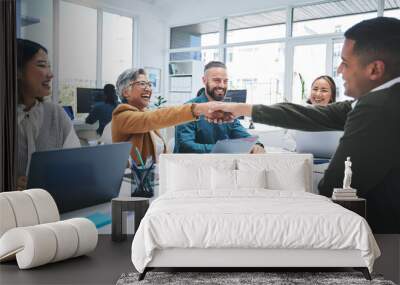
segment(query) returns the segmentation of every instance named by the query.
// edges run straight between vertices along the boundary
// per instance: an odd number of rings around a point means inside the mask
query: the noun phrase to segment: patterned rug
[[[138,284],[142,285],[149,284],[154,284],[161,285],[166,284],[177,285],[196,284],[231,285],[235,284],[239,285],[254,284],[283,285],[313,284],[336,285],[354,285],[363,284],[396,285],[392,281],[384,280],[382,276],[372,275],[373,281],[366,280],[361,272],[148,272],[144,280],[138,281],[139,273],[134,273],[122,274],[116,284],[119,285],[131,285]]]

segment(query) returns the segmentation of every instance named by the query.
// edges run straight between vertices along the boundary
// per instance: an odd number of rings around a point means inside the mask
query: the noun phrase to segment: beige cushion
[[[54,200],[50,194],[46,191],[42,189],[29,189],[22,192],[29,195],[33,202],[39,220],[39,224],[54,222],[60,220],[60,218],[57,206]]]
[[[97,244],[98,238],[97,230],[94,224],[89,220],[85,218],[77,218],[63,221],[59,221],[59,213],[55,201],[48,192],[42,189],[30,189],[23,191],[17,191],[0,193],[0,262],[15,259],[16,257],[19,269],[25,269],[82,255],[94,250]]]
[[[15,227],[29,226],[39,224],[58,221],[60,218],[58,210],[55,202],[51,195],[46,191],[42,189],[30,189],[23,191],[18,191],[4,192],[0,193],[0,237],[8,230]]]
[[[11,229],[16,227],[16,221],[13,210],[9,201],[3,194],[2,196],[0,192],[0,237],[6,232]]]
[[[87,253],[91,251],[96,247],[98,238],[97,231],[94,224],[89,220],[85,218],[76,218],[65,221],[61,221],[53,223],[24,227],[20,227],[9,230],[0,238],[0,261],[9,260],[15,256],[20,269],[27,269],[43,265],[51,262],[55,262],[69,258],[79,256]]]
[[[16,224],[17,227],[21,227],[34,225],[39,224],[39,221],[35,206],[30,196],[22,191],[15,191],[11,192],[4,192],[0,194],[7,199],[11,206]]]

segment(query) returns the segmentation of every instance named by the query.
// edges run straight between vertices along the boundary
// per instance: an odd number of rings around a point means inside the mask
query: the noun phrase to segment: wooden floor
[[[122,273],[135,271],[130,258],[132,237],[128,237],[126,241],[119,243],[111,242],[111,235],[99,235],[99,241],[95,251],[87,255],[31,269],[25,270],[19,270],[16,261],[0,264],[0,285],[19,284],[115,284]]]

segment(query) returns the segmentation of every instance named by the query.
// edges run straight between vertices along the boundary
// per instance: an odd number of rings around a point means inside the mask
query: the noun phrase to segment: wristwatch
[[[263,144],[261,142],[257,142],[254,144],[261,146],[263,148],[265,148]]]

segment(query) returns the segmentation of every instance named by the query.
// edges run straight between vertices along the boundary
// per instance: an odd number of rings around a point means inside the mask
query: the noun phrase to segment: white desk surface
[[[112,201],[108,202],[81,209],[61,214],[61,220],[79,217],[86,217],[92,214],[97,213],[101,213],[107,215],[111,217],[111,202]],[[131,183],[129,178],[124,177],[120,188],[120,192],[118,197],[131,197]],[[128,211],[128,223],[127,230],[128,234],[134,234],[134,213]],[[97,229],[100,234],[111,234],[111,224],[107,225]],[[150,199],[150,204],[158,195],[158,186],[154,186],[154,197]],[[129,173],[130,169],[126,169],[126,173]]]
[[[82,131],[91,130],[97,130],[98,126],[99,128],[99,123],[97,120],[94,124],[90,124],[86,123],[84,119],[76,119],[78,120],[73,120],[72,123],[75,130],[77,131],[84,130]]]
[[[254,129],[248,129],[248,128],[250,124],[248,117],[243,120],[239,120],[242,126],[246,128],[248,131],[263,132],[274,131],[281,130],[285,130],[281,128],[264,124],[257,123],[253,123],[254,127]]]

